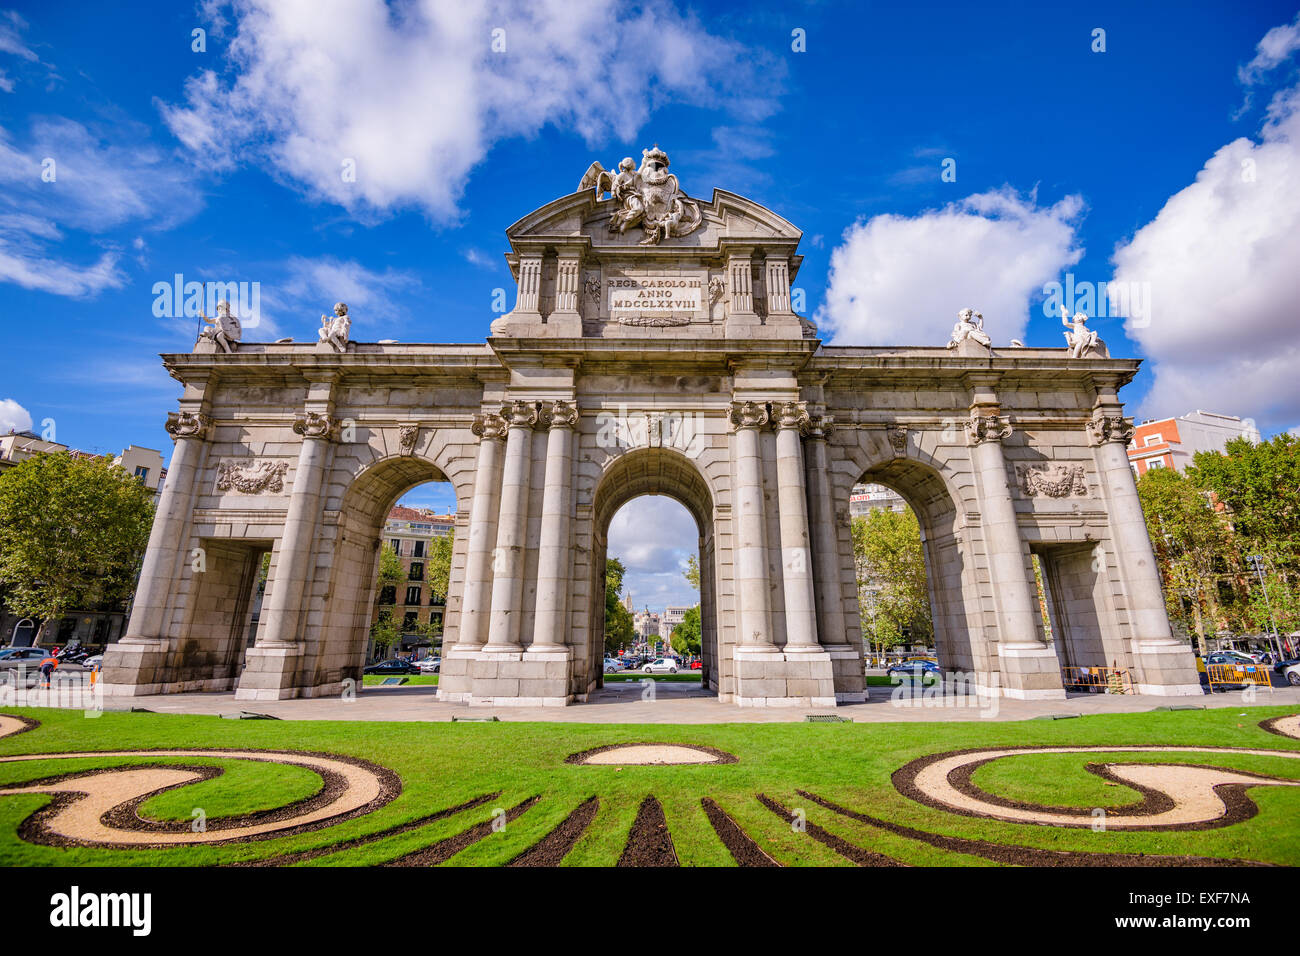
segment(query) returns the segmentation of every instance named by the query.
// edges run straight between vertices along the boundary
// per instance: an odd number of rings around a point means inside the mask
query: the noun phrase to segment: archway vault
[[[592,501],[592,600],[588,615],[587,658],[590,670],[586,676],[587,688],[603,684],[604,598],[604,573],[609,526],[614,516],[625,505],[638,497],[662,495],[680,502],[696,521],[699,538],[702,681],[705,687],[718,690],[717,606],[714,531],[714,497],[700,471],[692,461],[679,451],[660,447],[631,449],[609,462],[596,485]]]

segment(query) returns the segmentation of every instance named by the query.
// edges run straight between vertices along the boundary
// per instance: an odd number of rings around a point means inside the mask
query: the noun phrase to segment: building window
[[[1147,471],[1154,469],[1164,467],[1164,461],[1160,458],[1153,458],[1148,461],[1147,466]]]
[[[412,562],[410,566],[409,576],[409,580],[416,581],[423,581],[423,562]]]
[[[425,555],[425,542],[421,540],[413,541],[413,551],[412,553],[413,557],[423,558]]]
[[[430,606],[441,606],[445,604],[445,598],[434,589],[431,589],[430,598]]]
[[[147,484],[149,473],[149,468],[145,466],[137,466],[134,470],[134,476]]]
[[[439,612],[431,612],[429,622],[431,626],[441,627],[443,619],[443,615]]]
[[[416,612],[408,612],[404,614],[402,629],[403,632],[407,632],[413,630],[417,624],[417,616]]]
[[[407,587],[405,605],[419,605],[421,600],[421,588],[417,586]]]
[[[395,604],[395,586],[385,586],[381,588],[378,600],[378,603],[382,605],[391,605]]]
[[[400,539],[391,539],[389,543],[392,550],[396,555],[401,556],[401,545],[402,543]]]
[[[1154,433],[1156,434],[1146,436],[1144,440],[1145,445],[1148,446],[1161,443],[1162,439],[1162,435],[1159,433]]]

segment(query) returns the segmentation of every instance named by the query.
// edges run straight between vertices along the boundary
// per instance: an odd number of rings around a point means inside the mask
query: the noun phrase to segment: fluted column
[[[759,429],[769,421],[765,404],[745,401],[733,403],[730,416],[734,429],[734,449],[737,478],[734,561],[741,650],[773,650],[767,554],[765,544],[764,500],[760,454]]]
[[[539,315],[542,266],[543,260],[541,254],[521,255],[518,268],[517,302],[514,310],[515,314]]]
[[[572,488],[572,440],[578,417],[577,409],[567,401],[554,401],[545,412],[548,435],[540,540],[535,628],[530,650],[559,650],[567,644],[566,612],[572,562],[570,539]]]
[[[966,424],[973,464],[980,478],[980,501],[981,525],[988,554],[990,575],[998,610],[999,640],[1003,647],[1018,645],[1040,647],[1038,609],[1025,567],[1023,549],[1013,503],[1001,441],[1012,434],[1012,427],[1003,416],[976,410]]]
[[[521,610],[524,586],[524,557],[527,517],[528,480],[533,429],[539,417],[534,404],[523,401],[515,401],[501,410],[508,427],[496,542],[492,563],[494,573],[488,641],[482,650],[492,652],[519,652]]]
[[[811,416],[808,435],[805,441],[810,530],[813,538],[813,566],[815,574],[820,644],[825,645],[847,645],[847,638],[841,582],[841,573],[827,442],[832,425],[831,417],[824,415]]]
[[[818,638],[801,440],[801,434],[809,426],[809,416],[804,402],[786,402],[773,405],[777,435],[778,498],[786,624],[786,652],[821,651]]]
[[[164,619],[169,596],[176,591],[175,575],[187,543],[185,531],[192,506],[196,480],[202,459],[206,435],[212,423],[204,414],[193,412],[180,412],[169,415],[165,428],[174,438],[175,446],[151,531],[134,598],[128,629],[121,642],[130,643],[155,640],[163,636]]]
[[[290,644],[302,639],[299,628],[305,589],[311,566],[317,523],[320,512],[320,495],[329,446],[334,437],[335,423],[328,414],[311,411],[297,418],[293,425],[294,432],[303,436],[274,577],[269,583],[269,596],[265,613],[265,623],[258,645]]]
[[[480,438],[470,519],[464,589],[456,649],[470,652],[479,649],[487,640],[490,616],[490,596],[492,592],[492,553],[496,543],[501,473],[501,454],[506,435],[506,422],[499,414],[477,415],[472,426],[473,433]]]
[[[1126,585],[1126,599],[1135,639],[1144,643],[1177,644],[1171,633],[1158,570],[1127,453],[1127,446],[1134,432],[1133,425],[1121,416],[1098,415],[1088,424],[1091,441],[1097,448],[1098,459],[1108,494],[1114,556]]]

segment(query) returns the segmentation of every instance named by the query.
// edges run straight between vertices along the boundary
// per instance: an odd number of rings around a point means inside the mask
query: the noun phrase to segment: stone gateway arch
[[[436,478],[453,484],[458,506],[439,698],[497,705],[561,705],[584,701],[602,682],[605,540],[613,513],[638,494],[670,495],[684,505],[699,527],[704,681],[722,700],[745,706],[832,706],[867,695],[848,505],[854,483],[886,483],[913,507],[922,529],[938,655],[944,670],[969,674],[984,691],[1019,698],[1063,697],[1062,666],[1121,666],[1146,694],[1200,694],[1191,649],[1173,639],[1125,448],[1132,431],[1118,396],[1140,363],[1112,357],[1077,316],[1063,348],[995,347],[976,313],[964,312],[947,347],[827,347],[792,307],[791,284],[800,269],[799,229],[763,206],[719,188],[708,202],[686,196],[657,148],[611,172],[594,163],[577,192],[546,204],[509,227],[507,260],[518,285],[514,309],[494,320],[486,344],[353,343],[345,304],[323,319],[319,342],[259,344],[201,338],[192,353],[162,357],[185,390],[167,425],[176,447],[150,539],[127,635],[105,654],[105,692],[119,695],[232,689],[245,700],[337,695],[362,675],[384,517],[408,488]],[[266,553],[270,572],[254,645],[246,647],[254,588]],[[1032,558],[1036,555],[1046,578],[1054,640],[1044,640]]]

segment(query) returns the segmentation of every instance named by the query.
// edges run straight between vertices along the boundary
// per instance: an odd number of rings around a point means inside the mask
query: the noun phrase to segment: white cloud
[[[131,123],[115,124],[107,135],[61,116],[34,120],[21,146],[8,129],[0,129],[0,280],[53,294],[80,297],[123,286],[127,278],[119,267],[120,252],[110,244],[89,262],[75,262],[52,251],[55,245],[64,241],[67,228],[98,235],[131,221],[147,222],[151,227],[166,227],[191,216],[201,205],[191,184],[189,168],[148,144],[145,128]]]
[[[609,523],[607,556],[621,559],[627,571],[623,584],[638,609],[647,606],[661,612],[666,605],[693,605],[699,602],[698,593],[691,588],[682,575],[688,556],[698,553],[698,527],[684,506],[669,496],[643,496],[634,499],[620,509]]]
[[[21,35],[27,29],[27,23],[21,16],[14,11],[0,11],[0,53],[13,55],[29,61],[35,62],[39,59],[36,53],[27,46]]]
[[[571,0],[497,0],[491,3],[447,4],[432,0],[393,5],[374,0],[344,2],[236,0],[231,14],[237,23],[227,57],[233,68],[224,76],[207,70],[187,80],[184,104],[159,103],[164,120],[195,157],[214,168],[230,168],[242,161],[261,160],[310,195],[371,216],[402,207],[420,207],[435,221],[454,221],[469,174],[499,139],[534,136],[547,124],[576,133],[590,144],[633,139],[662,101],[723,108],[742,122],[758,120],[772,112],[770,92],[782,73],[779,59],[707,32],[693,14],[681,14],[665,0],[655,0],[630,11],[611,3],[574,4]],[[355,182],[345,181],[344,167],[355,163]]]
[[[286,263],[287,277],[283,284],[285,297],[300,303],[302,309],[316,309],[318,304],[326,312],[338,301],[347,302],[354,326],[394,321],[405,316],[405,310],[389,292],[413,292],[422,286],[415,273],[390,268],[381,272],[369,269],[354,260],[343,260],[328,256],[315,259],[293,257]],[[306,313],[319,324],[319,313]]]
[[[1252,417],[1266,428],[1292,423],[1300,414],[1300,389],[1295,385],[1300,356],[1296,319],[1300,290],[1300,192],[1294,186],[1300,179],[1300,90],[1298,86],[1276,96],[1257,143],[1242,137],[1220,148],[1204,165],[1195,182],[1169,199],[1154,219],[1114,252],[1115,280],[1151,283],[1151,316],[1148,326],[1128,320],[1126,330],[1154,363],[1154,384],[1141,406],[1146,414],[1179,414],[1199,408]]]
[[[14,399],[0,399],[0,435],[7,434],[12,431],[26,431],[31,429],[33,423],[30,413]]]
[[[836,345],[941,345],[947,342],[958,311],[969,306],[984,314],[986,328],[998,344],[1025,335],[1031,297],[1081,258],[1083,250],[1077,245],[1076,226],[1084,208],[1080,196],[1068,196],[1052,206],[1038,206],[1035,194],[1023,197],[1009,188],[971,196],[916,216],[880,215],[850,226],[832,253],[826,300],[814,317]]]
[[[1248,85],[1259,82],[1263,75],[1278,66],[1300,48],[1300,14],[1298,14],[1293,22],[1270,29],[1256,46],[1256,54],[1250,62],[1239,70],[1238,76],[1240,81]]]

